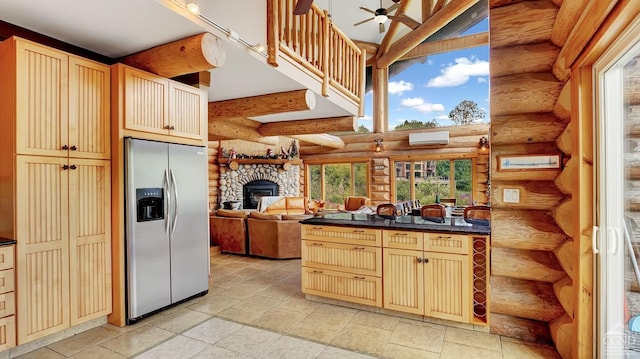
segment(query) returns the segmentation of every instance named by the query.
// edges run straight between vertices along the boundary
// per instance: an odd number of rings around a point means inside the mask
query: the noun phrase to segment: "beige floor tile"
[[[293,286],[280,284],[276,284],[268,287],[258,293],[259,295],[266,296],[283,300],[295,294],[301,293],[299,286]]]
[[[100,326],[52,344],[48,346],[51,349],[66,356],[70,356],[94,346],[119,335],[121,335],[121,333],[115,330],[105,326]]]
[[[385,359],[439,359],[441,354],[414,348],[388,343],[383,349],[378,358]]]
[[[308,314],[312,312],[317,309],[320,305],[319,303],[307,300],[306,300],[302,294],[296,294],[285,299],[279,307],[290,311],[294,311],[303,313]]]
[[[228,349],[214,346],[210,346],[210,347],[206,349],[197,355],[190,359],[254,359],[254,357],[245,355]]]
[[[234,273],[234,275],[243,277],[252,278],[261,275],[264,271],[263,269],[252,267],[246,267]]]
[[[207,343],[184,336],[178,335],[147,351],[135,357],[141,359],[166,359],[187,358],[191,358],[209,347]]]
[[[214,294],[209,296],[201,301],[193,305],[189,306],[189,309],[195,310],[201,312],[212,315],[215,315],[220,312],[237,304],[240,300],[235,298],[231,298],[220,294]]]
[[[449,342],[443,342],[442,349],[440,359],[458,359],[462,358],[467,359],[502,359],[502,353],[500,352],[478,347]]]
[[[242,325],[217,318],[212,318],[184,332],[182,335],[211,344],[214,344],[221,339],[236,332],[242,328]]]
[[[330,343],[331,344],[342,348],[372,355],[378,355],[382,350],[388,341],[393,331],[357,324],[347,324]]]
[[[94,346],[94,347],[78,353],[68,358],[77,359],[122,359],[126,358],[126,357],[112,351],[101,346]]]
[[[313,342],[290,337],[286,336],[282,336],[257,355],[258,358],[269,359],[288,359],[315,358],[327,346]]]
[[[276,308],[271,310],[266,311],[260,316],[253,320],[250,324],[264,329],[271,330],[281,333],[285,333],[292,327],[301,321],[306,315],[305,313],[283,310],[285,309]]]
[[[250,312],[240,309],[232,307],[225,310],[217,314],[218,317],[239,323],[248,324],[252,322],[257,318],[262,315],[262,312]]]
[[[270,286],[265,284],[251,283],[244,283],[244,282],[230,288],[225,291],[221,292],[222,295],[233,298],[241,299],[245,299]]]
[[[338,348],[327,346],[317,357],[316,359],[366,359],[375,358],[375,357],[364,354],[357,353]]]
[[[174,333],[158,328],[151,326],[144,326],[140,328],[120,335],[101,344],[104,347],[125,356],[131,356],[151,348],[156,345],[174,335]]]
[[[15,358],[24,359],[56,359],[65,358],[65,356],[52,350],[47,347],[44,347],[17,357]]]
[[[259,295],[255,295],[243,300],[242,300],[233,306],[231,308],[253,313],[261,314],[268,310],[272,309],[276,307],[282,303],[282,300],[270,297]]]
[[[389,342],[395,344],[407,346],[418,349],[440,353],[445,332],[445,327],[434,324],[427,323],[411,322],[405,320],[401,320],[396,328],[393,332]]]
[[[211,315],[198,311],[183,308],[177,311],[167,313],[163,315],[159,315],[159,318],[150,325],[175,333],[180,333],[194,326],[211,318]]]
[[[502,351],[500,336],[497,335],[450,327],[447,327],[444,340],[447,342],[451,342],[481,348],[483,348],[499,352]]]
[[[215,285],[216,286],[228,289],[238,285],[246,281],[247,279],[246,277],[242,277],[231,274],[227,275],[226,275],[218,277],[218,279],[214,279],[214,283]]]
[[[357,311],[352,309],[329,306],[322,304],[297,324],[287,330],[287,333],[307,339],[319,341],[323,343],[329,343],[346,325],[353,317]]]
[[[536,358],[544,359],[548,359],[561,358],[554,348],[543,346],[532,344],[534,345],[529,345],[506,341],[502,341],[502,351],[504,359]]]
[[[276,333],[252,327],[245,326],[240,329],[216,342],[215,345],[247,355],[254,356],[261,352],[282,336]]]
[[[399,322],[400,318],[389,315],[376,313],[365,311],[359,311],[354,317],[351,321],[351,323],[374,327],[384,329],[391,330],[395,329]]]

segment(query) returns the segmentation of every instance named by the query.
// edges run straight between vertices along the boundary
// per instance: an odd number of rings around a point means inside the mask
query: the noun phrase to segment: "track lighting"
[[[375,152],[381,152],[383,149],[383,143],[382,145],[383,139],[381,138],[375,138],[374,141],[376,145],[375,146]]]
[[[487,137],[483,137],[485,136],[481,137],[479,141],[479,145],[480,151],[484,152],[488,150],[489,148],[489,143]]]

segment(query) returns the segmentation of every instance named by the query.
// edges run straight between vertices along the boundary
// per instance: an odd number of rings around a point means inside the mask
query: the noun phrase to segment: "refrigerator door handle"
[[[173,172],[170,168],[170,173],[171,177],[174,196],[175,202],[175,210],[173,216],[171,235],[173,236],[173,235],[175,231],[177,220],[179,213],[179,203],[178,196],[177,183]]]
[[[163,184],[163,188],[166,195],[166,199],[167,205],[164,212],[165,216],[165,234],[168,238],[169,235],[170,227],[170,221],[169,219],[171,211],[170,212],[171,206],[171,201],[172,203],[170,189],[169,175],[168,170],[165,170],[165,174]]]

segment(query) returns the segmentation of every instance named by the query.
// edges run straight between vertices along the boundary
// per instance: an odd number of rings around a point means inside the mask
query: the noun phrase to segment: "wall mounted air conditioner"
[[[449,143],[449,131],[437,131],[435,132],[411,133],[409,135],[409,145],[440,145]]]

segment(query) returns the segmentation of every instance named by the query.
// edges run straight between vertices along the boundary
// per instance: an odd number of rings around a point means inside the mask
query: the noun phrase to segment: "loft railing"
[[[296,0],[267,0],[267,38],[268,62],[274,66],[278,66],[277,60],[280,53],[285,54],[303,67],[308,71],[322,80],[322,95],[327,96],[331,86],[360,106],[359,115],[363,115],[365,80],[366,53],[355,45],[348,37],[332,24],[327,12],[319,9],[316,5],[312,5],[311,9],[306,15],[294,15],[293,11]]]

